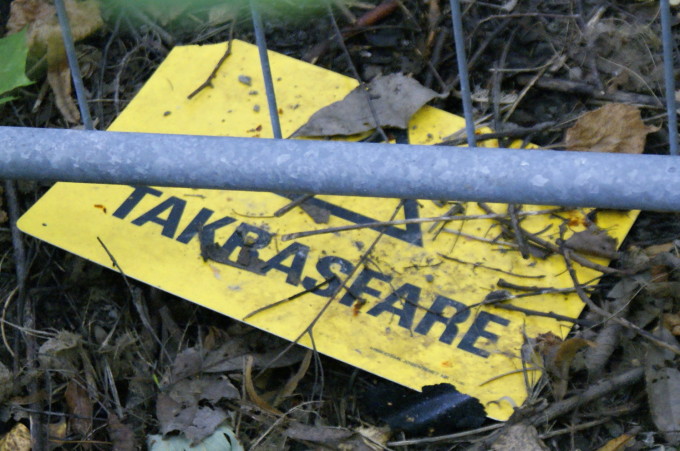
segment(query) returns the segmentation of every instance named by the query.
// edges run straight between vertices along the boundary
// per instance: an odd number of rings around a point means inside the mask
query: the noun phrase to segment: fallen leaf
[[[577,252],[589,255],[611,259],[615,259],[619,257],[617,250],[618,243],[616,239],[608,235],[606,231],[595,226],[591,226],[587,229],[573,234],[570,238],[565,241],[564,246]]]
[[[569,374],[569,370],[577,352],[586,347],[595,345],[591,341],[576,337],[567,339],[563,341],[551,332],[539,335],[536,341],[539,354],[543,357],[544,367],[551,379],[554,397],[558,400],[562,399],[566,394],[568,386]]]
[[[284,432],[285,435],[292,439],[330,449],[361,451],[376,451],[375,444],[374,444],[362,434],[345,428],[337,427],[307,425],[297,422],[290,425]]]
[[[566,146],[568,150],[617,153],[639,154],[643,152],[647,134],[655,132],[658,128],[651,126],[646,126],[643,122],[638,108],[630,105],[615,103],[610,103],[596,110],[586,113],[579,118],[574,126],[566,131]]]
[[[40,346],[38,353],[38,359],[42,368],[46,370],[55,371],[63,371],[69,373],[75,373],[79,358],[82,340],[79,335],[66,331],[60,331],[56,336],[49,339]]]
[[[4,404],[8,397],[11,396],[14,391],[15,387],[13,385],[14,376],[13,376],[11,371],[0,361],[0,404]]]
[[[112,451],[136,451],[138,448],[133,430],[127,425],[121,422],[117,415],[113,413],[110,413],[108,419],[108,428],[109,436],[113,444]]]
[[[48,428],[49,434],[49,438],[51,442],[55,443],[55,446],[57,446],[58,442],[65,440],[68,432],[68,424],[65,418],[63,418],[58,421],[60,422],[53,423],[49,423]]]
[[[663,327],[671,332],[675,336],[680,336],[680,314],[676,313],[667,313],[662,315],[662,319]]]
[[[434,98],[445,98],[448,94],[442,95],[422,86],[419,82],[402,74],[392,74],[377,77],[367,85],[357,87],[342,100],[327,106],[313,114],[306,124],[299,128],[291,137],[310,136],[318,136],[353,135],[375,129],[378,125],[382,127],[394,127],[403,129],[407,128],[409,119],[425,104]],[[378,120],[377,125],[373,115],[373,110]]]
[[[30,432],[26,426],[21,423],[17,423],[11,430],[0,439],[0,451],[31,451],[31,441]]]
[[[671,351],[665,350],[649,343],[645,359],[645,377],[648,400],[653,422],[657,428],[671,445],[677,445],[680,441],[680,371],[674,365],[674,356]],[[669,330],[662,328],[657,331],[657,335],[664,341],[676,347],[680,346]]]
[[[64,395],[67,404],[68,410],[73,416],[70,420],[70,426],[72,431],[80,435],[84,438],[88,436],[92,428],[93,407],[93,403],[87,392],[76,379],[71,379],[68,383]]]
[[[249,398],[256,405],[263,410],[279,416],[284,414],[272,406],[257,393],[252,375],[253,361],[253,357],[249,355],[246,358],[246,365],[244,373],[244,385]]]
[[[628,446],[634,440],[634,436],[628,434],[624,434],[612,439],[596,451],[621,451],[625,450]]]
[[[16,33],[25,28],[28,32],[26,37],[31,54],[37,58],[46,55],[47,63],[47,80],[55,95],[55,102],[64,119],[73,123],[78,122],[80,117],[79,113],[71,96],[71,76],[67,60],[60,27],[54,5],[46,0],[14,0],[11,4],[9,18],[7,24],[8,34]],[[65,0],[64,4],[71,27],[71,34],[76,42],[92,34],[103,25],[99,4],[96,0]]]
[[[518,423],[505,428],[496,440],[491,446],[491,450],[506,451],[547,451],[549,449],[539,437],[535,427],[531,425],[523,423]]]
[[[212,377],[197,379],[185,379],[172,384],[166,392],[159,394],[156,405],[156,415],[160,424],[160,430],[163,435],[173,431],[180,431],[195,444],[199,442],[214,432],[217,427],[227,419],[226,413],[220,408],[211,406],[223,399],[237,399],[241,396],[239,392],[228,380]]]
[[[309,367],[313,354],[312,350],[308,350],[297,372],[288,380],[284,386],[276,396],[271,405],[276,408],[287,397],[293,394],[298,384],[302,379],[306,373]]]

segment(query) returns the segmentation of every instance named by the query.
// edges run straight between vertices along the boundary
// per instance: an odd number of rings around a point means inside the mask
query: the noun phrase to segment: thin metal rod
[[[463,32],[462,16],[460,8],[459,0],[450,0],[453,27],[453,31],[459,75],[461,95],[463,106],[468,147],[472,148],[476,146],[475,126],[473,114],[472,104],[467,65],[467,60],[465,50],[465,44]]]
[[[308,194],[330,194],[422,199],[453,200],[611,208],[680,211],[680,159],[659,155],[628,155],[588,152],[477,148],[473,150],[443,147],[298,140],[283,140],[4,127],[0,127],[0,178],[143,185],[176,186]]]
[[[90,130],[94,129],[93,124],[88,106],[83,82],[78,62],[71,30],[63,0],[55,0],[55,5],[65,47],[67,57],[72,76],[77,99],[82,121],[85,129]]]
[[[675,82],[673,66],[674,61],[673,56],[673,39],[671,29],[671,16],[669,0],[661,0],[660,5],[664,67],[665,91],[668,120],[668,127],[670,147],[670,155],[678,155],[677,111],[675,96]]]
[[[274,138],[281,139],[282,135],[278,114],[278,110],[274,88],[271,72],[271,68],[267,52],[267,46],[261,17],[255,0],[251,0],[250,3],[252,18],[258,50],[267,99],[271,126]]]

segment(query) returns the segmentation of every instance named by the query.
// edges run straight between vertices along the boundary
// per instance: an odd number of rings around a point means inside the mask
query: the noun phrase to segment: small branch
[[[211,73],[206,80],[191,93],[187,97],[187,99],[191,99],[204,89],[209,87],[213,87],[212,81],[216,76],[217,73],[222,65],[231,54],[232,49],[232,45],[236,20],[234,19],[231,25],[228,39],[227,48],[225,52],[216,65]]]
[[[552,404],[543,411],[529,418],[529,423],[536,426],[551,421],[556,418],[571,411],[580,406],[591,402],[599,398],[603,397],[616,390],[635,383],[642,379],[644,372],[643,368],[637,367],[603,380],[587,389],[582,393]]]
[[[642,105],[659,108],[666,108],[656,97],[639,94],[620,91],[609,93],[600,90],[593,86],[586,83],[568,80],[559,79],[543,77],[535,81],[534,86],[543,89],[575,94],[587,95],[596,99],[624,103]],[[531,83],[533,77],[524,75],[520,75],[515,80],[520,84],[525,85]]]
[[[417,224],[442,221],[474,220],[483,219],[493,219],[506,218],[508,214],[502,214],[492,213],[494,214],[474,215],[464,215],[444,216],[424,218],[415,218],[391,221],[381,221],[335,227],[323,229],[285,234],[281,236],[281,241],[287,241],[304,237],[366,228],[372,228],[396,225]],[[520,216],[551,214],[563,210],[559,208],[523,212],[519,213]]]

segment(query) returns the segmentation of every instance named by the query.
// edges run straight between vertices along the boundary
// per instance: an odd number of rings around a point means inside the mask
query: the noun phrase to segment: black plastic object
[[[486,420],[486,414],[483,406],[477,399],[459,392],[453,385],[444,383],[430,386],[424,386],[421,393],[390,383],[381,382],[369,389],[363,398],[366,409],[378,419],[383,421],[395,430],[400,430],[410,435],[438,435],[479,427]]]

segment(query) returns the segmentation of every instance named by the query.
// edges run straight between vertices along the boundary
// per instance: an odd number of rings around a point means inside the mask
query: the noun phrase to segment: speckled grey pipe
[[[680,159],[666,156],[646,155],[621,155],[597,153],[537,150],[521,150],[477,148],[472,151],[458,148],[319,141],[258,139],[0,127],[0,178],[211,188],[288,193],[308,193],[430,199],[440,199],[630,209],[680,211]]]

